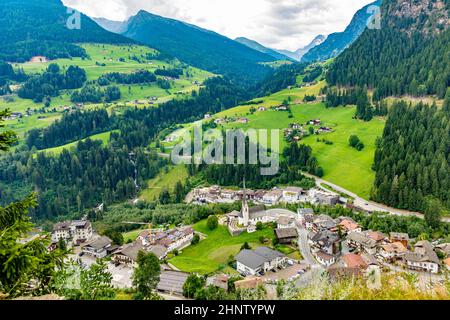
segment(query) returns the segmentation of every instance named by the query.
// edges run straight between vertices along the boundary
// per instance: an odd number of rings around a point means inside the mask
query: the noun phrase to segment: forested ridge
[[[376,150],[374,168],[376,172],[376,177],[373,198],[377,201],[399,208],[421,211],[426,211],[429,202],[437,199],[441,209],[450,209],[450,94],[448,94],[444,108],[440,109],[435,105],[431,106],[422,104],[414,105],[409,105],[405,102],[395,103],[390,110],[382,139],[378,141]]]
[[[428,6],[423,2],[415,2],[410,4],[411,15],[417,12],[417,17],[413,17],[406,14],[399,13],[402,8],[398,0],[385,0],[382,5],[382,22],[381,29],[367,29],[355,43],[335,60],[327,76],[327,80],[331,85],[368,87],[375,90],[373,96],[376,101],[388,96],[397,96],[408,94],[415,96],[432,95],[443,98],[450,83],[450,51],[449,2],[445,1],[447,7],[438,7],[443,1],[429,1]],[[447,15],[443,20],[448,22],[440,25],[438,15]]]
[[[34,56],[45,56],[50,59],[78,57],[86,56],[85,50],[75,44],[78,43],[87,42],[108,43],[134,43],[134,41],[107,31],[103,29],[85,15],[81,15],[81,29],[70,29],[66,27],[66,23],[71,15],[67,13],[67,9],[60,0],[1,0],[0,5],[0,44],[0,60],[6,61],[23,62],[30,60]]]

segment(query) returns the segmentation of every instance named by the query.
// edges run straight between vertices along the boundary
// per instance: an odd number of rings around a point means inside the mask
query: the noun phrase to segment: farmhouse
[[[280,244],[291,244],[298,239],[298,233],[296,228],[285,228],[283,229],[276,229],[274,230],[276,238]]]
[[[243,250],[236,256],[237,264],[237,271],[243,275],[247,276],[251,275],[260,275],[264,274],[269,271],[275,271],[280,268],[285,268],[287,263],[287,257],[281,253],[277,251],[271,249],[267,247],[260,247],[254,250]]]
[[[158,232],[142,232],[139,236],[138,240],[141,241],[142,246],[158,246],[166,248],[166,253],[181,249],[187,245],[189,245],[194,235],[194,230],[190,227],[186,227],[182,228],[177,228],[166,231]]]
[[[111,246],[112,242],[108,237],[104,236],[98,238],[86,245],[82,247],[82,252],[86,254],[96,258],[99,259],[106,257],[108,254],[108,250]]]

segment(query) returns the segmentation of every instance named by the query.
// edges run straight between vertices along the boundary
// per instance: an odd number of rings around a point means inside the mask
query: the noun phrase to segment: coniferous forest
[[[374,167],[376,174],[375,186],[373,196],[374,200],[400,208],[421,211],[426,211],[429,201],[438,200],[442,208],[450,208],[450,93],[442,110],[437,107],[422,104],[414,105],[409,105],[405,102],[398,102],[390,110],[383,136],[377,143]]]

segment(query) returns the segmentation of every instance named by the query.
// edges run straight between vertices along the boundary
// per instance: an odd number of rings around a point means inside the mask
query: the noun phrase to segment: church
[[[258,222],[265,223],[269,222],[274,221],[273,217],[267,214],[266,210],[264,205],[260,205],[253,207],[249,207],[245,186],[245,181],[244,184],[244,194],[242,200],[242,206],[240,212],[236,211],[231,212],[227,215],[229,228],[231,226],[242,229],[254,227]]]

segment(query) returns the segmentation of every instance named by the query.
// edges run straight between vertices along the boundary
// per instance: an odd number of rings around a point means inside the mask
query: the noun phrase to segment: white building
[[[52,236],[52,241],[57,242],[62,239],[68,244],[78,245],[87,241],[92,237],[93,232],[91,223],[87,220],[80,220],[78,221],[68,221],[55,224],[53,229]]]
[[[403,257],[407,267],[412,270],[423,271],[433,273],[439,273],[440,261],[431,244],[429,241],[419,241],[415,246],[415,252],[406,252]]]
[[[283,190],[282,197],[283,197],[283,201],[287,203],[295,203],[299,202],[301,196],[303,192],[303,190],[302,188],[294,187],[287,187],[287,188]]]
[[[277,205],[282,197],[283,195],[283,191],[281,190],[274,190],[267,192],[263,197],[262,202],[268,205]]]
[[[260,247],[254,250],[243,250],[236,256],[237,264],[237,271],[241,274],[247,276],[262,275],[269,271],[274,271],[279,268],[285,268],[288,260],[286,256],[279,252],[266,247]]]

